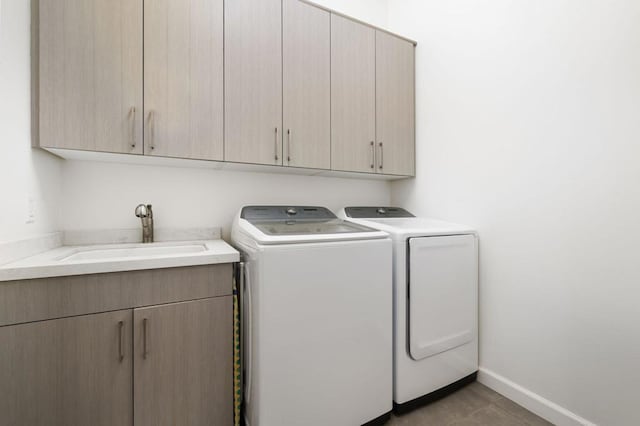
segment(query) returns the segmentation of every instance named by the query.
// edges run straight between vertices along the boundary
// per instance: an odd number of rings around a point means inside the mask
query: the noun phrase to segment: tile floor
[[[539,417],[508,399],[477,382],[475,382],[462,389],[440,400],[401,416],[394,416],[385,426],[534,426],[552,425],[552,424]]]

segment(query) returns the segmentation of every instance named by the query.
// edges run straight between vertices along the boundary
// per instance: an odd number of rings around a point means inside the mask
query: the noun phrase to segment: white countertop
[[[144,244],[140,243],[76,246],[63,246],[26,258],[0,266],[0,281],[6,281],[90,274],[166,268],[239,262],[239,252],[222,240],[161,242]],[[177,245],[203,245],[206,249],[198,252],[161,254],[148,254],[98,257],[97,259],[85,259],[76,255],[103,250],[116,250],[120,253],[126,251],[132,252],[137,248],[154,248],[171,247]]]

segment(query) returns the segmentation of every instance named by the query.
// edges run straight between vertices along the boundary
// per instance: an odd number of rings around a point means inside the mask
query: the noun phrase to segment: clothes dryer
[[[425,218],[416,217],[404,209],[393,207],[347,207],[338,214],[349,221],[386,232],[391,235],[393,241],[394,341],[394,376],[393,387],[394,411],[402,413],[439,398],[475,380],[478,368],[478,241],[476,231],[466,226]]]

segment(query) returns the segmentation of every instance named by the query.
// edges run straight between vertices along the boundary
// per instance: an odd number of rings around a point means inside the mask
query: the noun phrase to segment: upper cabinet
[[[34,0],[34,135],[36,144],[59,155],[77,159],[79,150],[279,166],[402,177],[415,175],[414,42],[301,0]]]
[[[34,55],[34,88],[38,101],[34,106],[35,131],[42,147],[138,154],[143,153],[142,128],[143,83],[142,64],[143,59],[142,38],[143,10],[141,1],[119,0],[42,0],[33,2],[34,15],[39,18],[33,23],[38,32],[33,38],[38,45],[39,55]]]
[[[332,169],[392,175],[415,176],[414,99],[414,44],[408,41],[341,16],[332,15],[331,38],[331,93]]]
[[[146,155],[214,160],[223,160],[223,0],[194,0],[188,3],[181,0],[144,0],[144,96],[145,144],[144,151]],[[132,0],[127,3],[141,3]]]
[[[225,2],[225,161],[277,165],[282,165],[282,22],[282,9],[281,0],[234,0]]]
[[[331,16],[329,12],[297,0],[283,0],[283,135],[284,139],[283,152],[284,165],[291,166],[324,169],[330,169],[331,163]]]
[[[415,110],[414,94],[415,90],[414,81],[414,47],[412,43],[381,31],[376,31],[376,112],[377,172],[385,174],[411,176],[415,175]]]
[[[331,164],[333,170],[340,170],[373,173],[377,171],[375,167],[376,112],[375,39],[375,29],[332,13],[331,20]]]

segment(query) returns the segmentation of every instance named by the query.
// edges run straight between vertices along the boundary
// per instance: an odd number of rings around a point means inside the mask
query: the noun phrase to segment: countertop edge
[[[222,240],[216,240],[226,244],[225,250],[221,250],[216,253],[201,254],[190,256],[182,256],[172,257],[168,256],[130,259],[120,259],[109,261],[65,264],[66,263],[55,264],[44,262],[42,264],[22,265],[0,267],[0,285],[12,281],[96,274],[170,268],[221,264],[238,262],[240,258],[240,253],[230,245]]]

